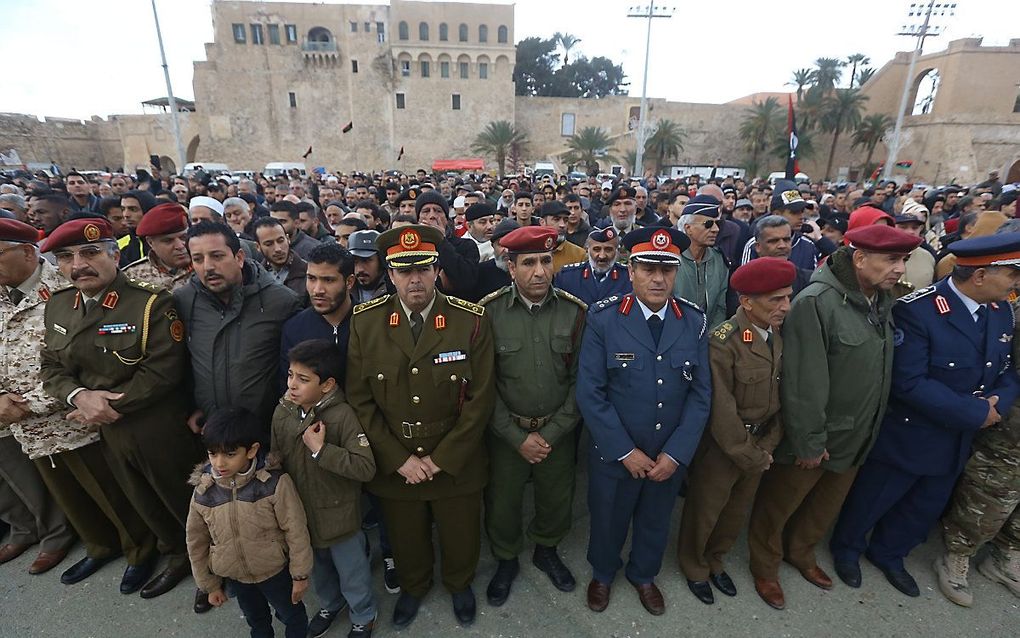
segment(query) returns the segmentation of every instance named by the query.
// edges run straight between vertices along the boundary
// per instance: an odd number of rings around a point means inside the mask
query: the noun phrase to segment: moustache
[[[98,276],[98,273],[90,267],[84,267],[82,268],[73,270],[71,274],[71,279],[76,280],[83,276]]]

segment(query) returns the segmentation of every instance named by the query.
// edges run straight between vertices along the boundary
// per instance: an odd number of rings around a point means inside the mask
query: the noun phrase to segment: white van
[[[208,162],[193,162],[185,164],[183,175],[185,176],[189,176],[200,170],[205,172],[208,174],[216,174],[229,172],[229,168],[228,165],[222,163]]]
[[[769,175],[768,181],[771,186],[774,186],[777,180],[786,180],[786,174],[784,170],[779,172],[774,172]],[[802,172],[798,172],[795,176],[795,182],[799,184],[811,183],[809,176]]]
[[[264,168],[263,175],[268,178],[272,178],[280,176],[286,176],[293,170],[299,171],[301,177],[307,177],[306,166],[304,163],[289,162],[269,162]]]

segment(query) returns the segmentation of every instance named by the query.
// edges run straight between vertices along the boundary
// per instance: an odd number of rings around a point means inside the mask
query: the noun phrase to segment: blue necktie
[[[663,329],[663,321],[658,315],[654,314],[648,318],[647,322],[655,344],[658,345]]]

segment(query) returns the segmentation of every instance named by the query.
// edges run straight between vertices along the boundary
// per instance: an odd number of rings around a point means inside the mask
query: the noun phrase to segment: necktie
[[[658,315],[654,314],[648,318],[647,322],[655,344],[658,345],[661,335],[663,327],[663,321]]]
[[[83,305],[84,310],[83,311],[85,316],[97,305],[97,301],[93,299],[87,299]]]
[[[770,331],[766,333],[766,341],[768,348],[771,352],[772,348],[773,342],[773,333]]]
[[[414,312],[410,314],[411,324],[411,329],[414,342],[417,343],[421,333],[423,325],[423,318],[420,313]]]
[[[16,288],[11,288],[9,291],[9,296],[13,305],[18,305],[24,297],[24,293],[20,289]]]
[[[984,338],[987,332],[988,316],[987,306],[981,305],[976,312],[976,326],[978,334],[982,339],[980,340],[984,341]]]

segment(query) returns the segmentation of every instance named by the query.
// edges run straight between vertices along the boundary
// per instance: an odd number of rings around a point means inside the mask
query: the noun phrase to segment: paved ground
[[[1010,637],[1020,636],[1020,600],[972,569],[971,585],[976,601],[972,609],[963,609],[946,601],[938,591],[931,565],[942,544],[935,538],[913,553],[907,564],[921,585],[922,597],[913,600],[897,593],[871,565],[864,564],[864,586],[857,591],[839,584],[827,593],[805,582],[794,569],[784,565],[781,577],[787,596],[787,611],[773,611],[756,596],[747,567],[746,545],[742,538],[732,557],[729,570],[739,591],[736,599],[718,595],[715,606],[703,606],[689,592],[674,559],[675,544],[670,546],[658,583],[666,599],[667,613],[653,618],[642,609],[632,588],[622,578],[617,582],[609,608],[600,615],[586,609],[584,588],[591,575],[584,556],[588,524],[583,473],[576,498],[574,531],[561,548],[580,585],[572,594],[559,593],[530,563],[530,553],[522,559],[522,570],[507,605],[496,610],[484,602],[484,589],[495,567],[485,548],[474,590],[479,596],[479,617],[471,629],[457,627],[448,594],[438,586],[429,594],[414,625],[402,632],[393,632],[388,623],[396,597],[384,593],[377,554],[374,558],[382,619],[376,636],[524,638],[539,637],[647,638],[685,636],[739,637],[860,636],[875,637]],[[32,552],[0,568],[0,638],[116,638],[244,636],[248,633],[234,601],[201,617],[191,612],[192,584],[189,580],[170,593],[152,601],[118,594],[117,586],[125,564],[121,561],[110,565],[82,584],[70,587],[59,584],[58,572],[84,555],[78,547],[65,562],[47,576],[26,575]],[[344,637],[349,626],[344,616],[327,636]],[[822,552],[819,563],[835,578],[827,552]],[[310,614],[318,609],[313,593],[307,600]],[[674,535],[681,510],[679,502],[673,516]]]

